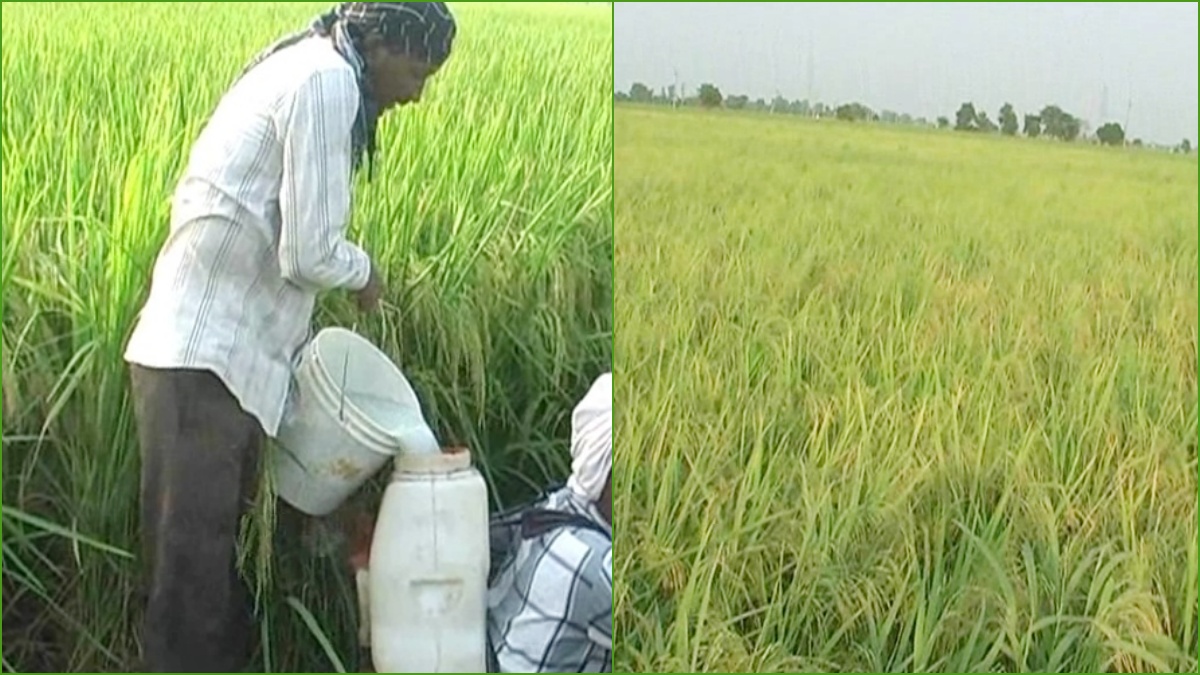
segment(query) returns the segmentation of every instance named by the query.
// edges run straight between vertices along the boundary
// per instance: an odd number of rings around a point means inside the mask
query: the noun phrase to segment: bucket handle
[[[346,385],[348,377],[348,351],[343,353],[343,368],[339,399],[339,421],[345,423]]]
[[[348,375],[348,363],[349,351],[343,352],[343,367],[342,380],[340,389],[339,412],[339,422],[345,422],[346,386]],[[358,322],[354,321],[351,325],[350,331],[358,335]]]

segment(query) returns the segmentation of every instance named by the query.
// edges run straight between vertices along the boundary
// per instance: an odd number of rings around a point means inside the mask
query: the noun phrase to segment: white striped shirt
[[[310,336],[316,292],[337,289],[360,290],[368,281],[371,261],[359,247],[344,238],[351,208],[352,178],[351,135],[360,100],[354,71],[325,38],[310,38],[271,56],[249,72],[226,93],[192,149],[188,165],[175,191],[169,233],[153,269],[150,292],[126,351],[125,360],[151,368],[209,369],[222,379],[245,410],[260,421],[266,434],[276,435],[286,405],[296,354]]]

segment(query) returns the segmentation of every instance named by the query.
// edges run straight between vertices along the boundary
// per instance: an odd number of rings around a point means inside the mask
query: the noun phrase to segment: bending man
[[[457,28],[443,3],[413,2],[343,3],[318,19],[310,29],[281,40],[255,59],[224,96],[194,146],[174,196],[170,232],[153,269],[150,292],[127,349],[142,456],[141,523],[149,593],[144,632],[145,666],[149,672],[237,672],[247,668],[252,630],[249,597],[234,563],[239,520],[251,502],[262,440],[277,433],[291,384],[293,359],[308,338],[317,292],[339,289],[355,292],[361,309],[373,309],[382,293],[378,272],[365,252],[346,239],[354,169],[374,157],[376,120],[384,111],[419,100],[425,83],[448,58]]]
[[[505,673],[566,672],[611,672],[612,597],[611,486],[612,448],[611,421],[612,395],[610,373],[601,376],[574,410],[572,421],[572,473],[565,487],[549,494],[538,507],[583,518],[583,526],[568,525],[550,528],[543,534],[524,539],[517,547],[508,567],[496,577],[489,594],[488,638],[496,661],[491,669]]]

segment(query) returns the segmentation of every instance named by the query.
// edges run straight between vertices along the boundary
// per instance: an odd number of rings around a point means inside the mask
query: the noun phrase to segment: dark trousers
[[[144,658],[147,672],[241,672],[247,670],[254,629],[251,596],[236,569],[236,546],[240,520],[253,503],[264,433],[256,419],[246,413],[218,377],[206,371],[156,370],[131,366],[131,377],[142,457],[141,488],[141,523],[148,594],[143,632]]]

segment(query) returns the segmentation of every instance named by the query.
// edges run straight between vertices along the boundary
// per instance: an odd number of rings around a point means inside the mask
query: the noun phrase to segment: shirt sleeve
[[[598,566],[598,571],[595,590],[596,606],[600,611],[590,619],[588,627],[589,639],[600,648],[612,651],[612,550],[610,546],[604,556],[602,564]]]
[[[349,222],[352,184],[351,135],[356,115],[359,95],[353,77],[336,71],[317,71],[296,90],[282,130],[283,166],[280,200],[282,220],[278,252],[278,260],[283,277],[300,286],[314,290],[350,289],[359,290],[367,284],[371,268],[371,261],[362,249],[344,237]]]

